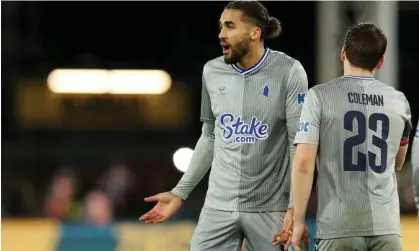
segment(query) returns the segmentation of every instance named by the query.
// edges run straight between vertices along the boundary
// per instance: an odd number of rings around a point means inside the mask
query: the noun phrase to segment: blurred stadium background
[[[198,2],[1,2],[2,24],[2,96],[2,197],[1,202],[2,224],[2,251],[142,251],[187,250],[191,235],[205,197],[208,175],[198,186],[172,222],[155,226],[145,226],[136,219],[152,206],[143,203],[143,197],[171,189],[180,178],[190,151],[186,150],[173,154],[180,148],[193,148],[200,134],[199,111],[202,67],[207,60],[221,55],[218,40],[218,18],[226,2]],[[280,50],[301,61],[307,72],[311,86],[332,79],[342,73],[338,57],[345,29],[357,21],[375,21],[388,34],[389,44],[385,66],[378,78],[404,92],[410,102],[415,127],[419,116],[419,65],[419,37],[416,33],[419,22],[419,2],[265,2],[271,14],[282,21],[284,31],[279,39],[268,44],[270,48]],[[404,251],[419,251],[419,225],[412,195],[410,161],[406,161],[404,169],[399,175],[399,190],[401,204]],[[84,72],[80,71],[53,71],[56,69],[104,69],[113,71]],[[315,216],[316,196],[314,191],[310,208],[310,217]],[[137,70],[127,77],[121,70]],[[130,85],[139,81],[146,85]],[[139,70],[161,70],[162,72]],[[176,169],[174,159],[180,170]]]

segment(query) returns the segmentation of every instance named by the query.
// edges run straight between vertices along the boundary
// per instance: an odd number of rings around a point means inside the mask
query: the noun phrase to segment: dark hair
[[[380,60],[383,56],[386,50],[387,44],[387,39],[384,33],[380,28],[375,25],[371,23],[361,23],[356,25],[347,32],[344,44],[344,48],[346,49],[346,56],[348,60],[353,66],[372,71],[378,64]]]
[[[231,9],[238,10],[242,11],[244,18],[247,18],[262,30],[261,39],[273,39],[279,36],[282,30],[280,21],[274,17],[270,17],[266,7],[257,1],[245,1],[240,0],[234,1],[228,3],[225,9]]]

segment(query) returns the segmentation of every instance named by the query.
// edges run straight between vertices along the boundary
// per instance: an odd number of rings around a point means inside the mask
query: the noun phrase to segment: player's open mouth
[[[221,43],[221,46],[223,50],[223,54],[225,55],[229,53],[230,53],[231,49],[231,48],[228,44],[224,43]]]

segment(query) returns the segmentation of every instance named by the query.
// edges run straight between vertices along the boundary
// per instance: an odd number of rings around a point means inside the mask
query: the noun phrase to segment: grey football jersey
[[[244,70],[225,63],[223,57],[219,57],[210,61],[204,66],[201,114],[201,121],[208,123],[215,123],[215,132],[214,153],[205,206],[228,211],[258,212],[269,211],[282,211],[287,209],[289,197],[290,183],[290,147],[293,141],[304,98],[308,87],[306,74],[300,62],[280,52],[266,49],[263,57],[254,67]]]
[[[411,160],[413,173],[412,178],[413,187],[415,198],[416,205],[418,212],[419,210],[419,122],[418,120],[418,125],[414,135],[413,145],[411,155]]]
[[[295,140],[295,144],[304,143],[318,145],[317,163],[318,173],[317,187],[318,195],[318,205],[316,229],[316,238],[325,239],[360,236],[370,236],[390,234],[400,234],[400,226],[399,203],[395,170],[395,158],[399,149],[401,138],[409,133],[412,126],[410,120],[411,116],[409,105],[404,94],[372,78],[345,76],[321,85],[313,87],[307,94]]]

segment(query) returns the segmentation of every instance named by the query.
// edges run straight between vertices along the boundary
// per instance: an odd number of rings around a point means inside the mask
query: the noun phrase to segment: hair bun
[[[282,31],[281,23],[280,22],[277,18],[273,17],[269,17],[268,22],[267,33],[266,38],[271,39],[277,38],[280,35]]]

